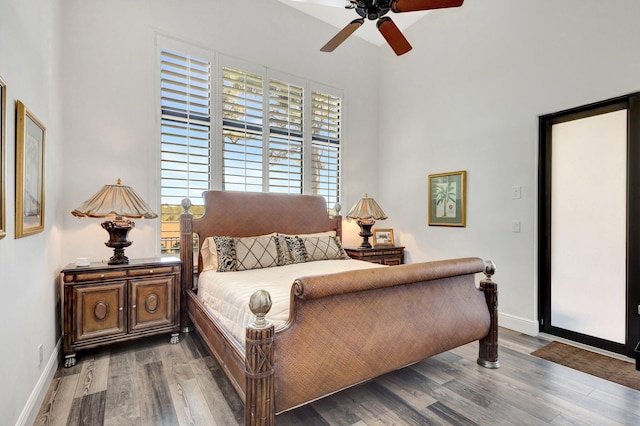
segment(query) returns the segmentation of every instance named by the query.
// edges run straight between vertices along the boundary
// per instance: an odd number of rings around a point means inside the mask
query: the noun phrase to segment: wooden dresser
[[[78,267],[74,264],[69,264],[62,270],[63,348],[65,360],[64,367],[70,367],[76,364],[76,351],[79,350],[160,333],[171,333],[171,343],[178,343],[180,326],[181,261],[174,257],[131,260],[129,264],[121,265],[109,265],[105,263],[93,263],[89,266]]]
[[[368,249],[369,248],[344,248],[348,256],[354,259],[391,266],[396,265],[404,264],[404,247],[399,247],[393,246],[391,247],[376,247]]]

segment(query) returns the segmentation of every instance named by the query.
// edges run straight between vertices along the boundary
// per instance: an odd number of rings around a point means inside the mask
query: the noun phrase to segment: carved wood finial
[[[485,266],[484,271],[483,271],[485,275],[487,280],[491,281],[492,275],[494,275],[496,270],[496,266],[494,262],[490,260],[486,260],[488,261],[485,261]]]
[[[182,208],[184,209],[185,213],[188,213],[192,205],[192,203],[189,198],[184,198],[181,203]]]
[[[265,318],[266,315],[272,307],[271,297],[268,291],[264,290],[258,290],[252,294],[249,303],[250,310],[256,317],[255,321],[248,325],[253,328],[262,329],[271,325]]]
[[[340,212],[342,207],[340,203],[336,203],[334,207],[335,211],[335,216],[340,215]]]

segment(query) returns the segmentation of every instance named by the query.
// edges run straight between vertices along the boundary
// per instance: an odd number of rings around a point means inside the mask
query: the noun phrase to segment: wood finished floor
[[[276,417],[277,425],[466,425],[640,425],[640,392],[531,356],[530,352],[548,343],[543,337],[532,337],[500,329],[500,370],[488,370],[476,365],[478,343],[469,344]],[[181,334],[181,343],[170,345],[167,336],[159,336],[78,353],[78,365],[68,369],[58,368],[34,425],[234,425],[243,423],[243,408],[241,402],[215,361],[207,352],[197,333]]]

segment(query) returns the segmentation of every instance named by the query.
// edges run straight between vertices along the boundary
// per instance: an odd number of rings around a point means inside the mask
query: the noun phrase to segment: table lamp
[[[351,219],[355,219],[361,230],[359,234],[363,239],[363,241],[359,248],[370,248],[372,247],[368,240],[372,235],[371,229],[375,222],[375,220],[382,220],[387,219],[387,217],[381,208],[373,198],[369,198],[367,193],[365,197],[360,199],[350,210],[346,217]]]
[[[79,207],[70,213],[77,217],[107,218],[101,225],[109,234],[109,242],[104,242],[106,246],[114,249],[114,254],[108,261],[108,265],[126,264],[130,262],[124,253],[124,249],[132,244],[128,239],[128,232],[136,225],[130,219],[143,218],[150,219],[158,217],[145,202],[131,187],[122,185],[119,178],[116,185],[106,185],[92,197],[86,201]]]

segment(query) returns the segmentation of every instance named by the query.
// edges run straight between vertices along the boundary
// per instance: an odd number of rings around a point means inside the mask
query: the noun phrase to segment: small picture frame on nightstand
[[[391,247],[395,246],[395,242],[394,233],[393,229],[389,228],[375,228],[372,230],[373,234],[373,242],[374,247]]]

